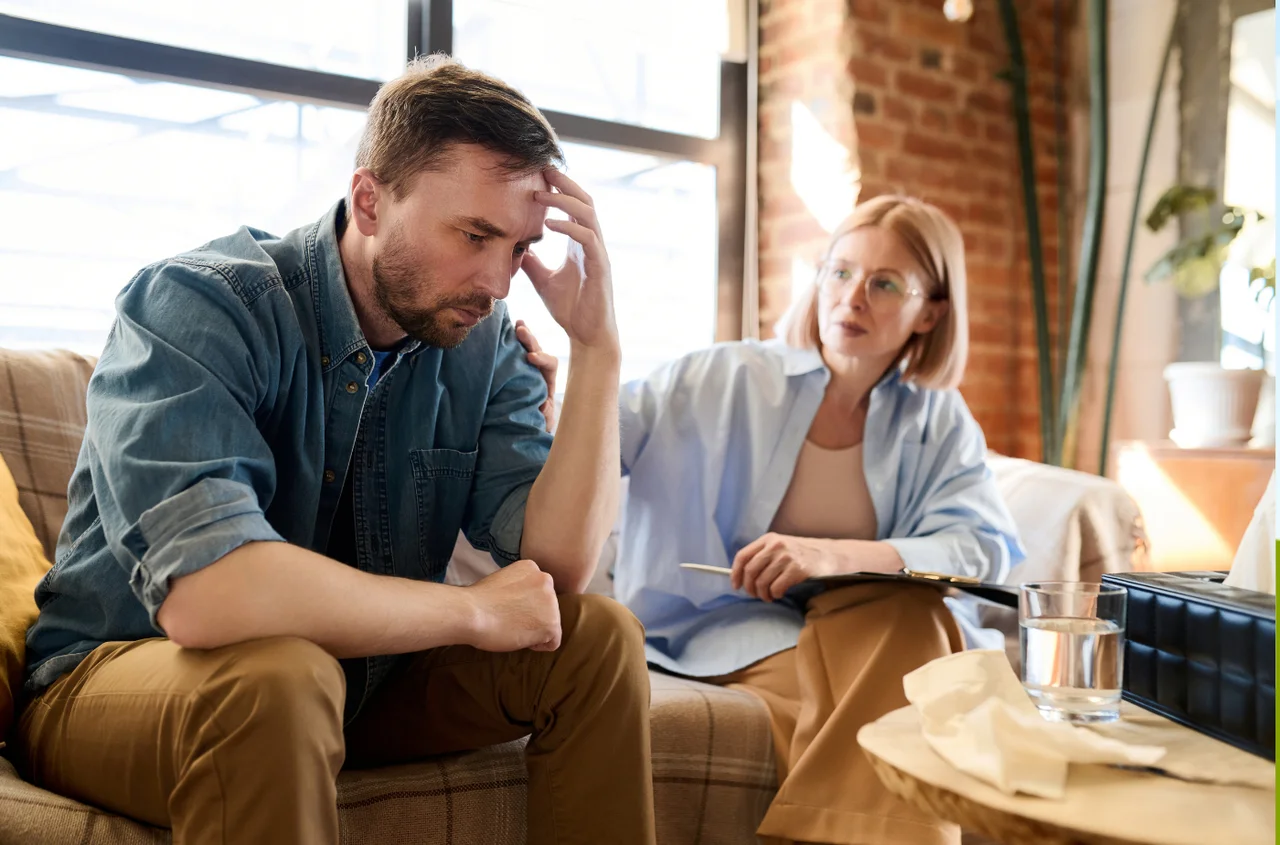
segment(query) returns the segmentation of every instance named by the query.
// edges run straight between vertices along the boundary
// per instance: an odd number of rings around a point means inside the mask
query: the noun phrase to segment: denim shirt
[[[117,297],[117,318],[87,391],[88,426],[69,489],[69,512],[58,542],[54,566],[36,588],[40,616],[28,634],[28,691],[39,692],[103,642],[165,635],[155,617],[174,579],[199,570],[249,541],[282,541],[324,553],[347,472],[353,473],[357,564],[365,572],[441,582],[460,528],[471,543],[504,565],[519,558],[526,500],[551,446],[539,408],[546,397],[545,382],[526,359],[503,303],[451,351],[410,342],[401,348],[371,389],[367,383],[376,361],[354,313],[338,251],[338,227],[346,212],[341,201],[318,222],[278,238],[249,228],[141,270]],[[388,670],[395,658],[369,658],[362,674],[366,690],[347,690],[358,702]]]
[[[689,355],[623,388],[620,403],[623,469],[630,477],[615,573],[616,596],[645,624],[648,661],[666,670],[699,678],[726,674],[796,645],[804,621],[799,607],[790,601],[766,603],[731,589],[728,577],[679,568],[684,561],[728,567],[742,547],[768,532],[788,488],[804,441],[825,393],[830,375],[818,352],[750,341],[724,344]],[[943,572],[1000,581],[1023,556],[1015,526],[987,466],[984,435],[958,392],[925,389],[902,380],[896,370],[884,377],[871,393],[864,435],[864,472],[877,519],[878,539],[894,546],[909,569]]]

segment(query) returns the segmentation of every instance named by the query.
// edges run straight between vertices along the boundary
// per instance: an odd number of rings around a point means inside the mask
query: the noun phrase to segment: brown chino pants
[[[883,787],[856,741],[856,733],[864,725],[906,704],[901,677],[928,661],[963,649],[960,631],[937,590],[931,587],[868,583],[821,594],[810,603],[798,645],[727,676],[709,679],[711,683],[750,692],[762,699],[769,710],[781,785],[757,833],[774,845],[791,842],[849,845],[959,845],[960,829],[913,808]]]
[[[106,643],[27,706],[20,723],[20,743],[27,776],[45,788],[154,825],[172,827],[175,845],[318,844],[339,842],[335,780],[345,761],[364,766],[404,762],[430,755],[477,748],[531,735],[526,751],[529,776],[528,828],[530,845],[654,844],[649,726],[649,690],[641,626],[625,608],[600,596],[563,596],[560,602],[564,637],[559,651],[496,654],[456,645],[415,654],[383,685],[344,733],[342,721],[346,681],[337,661],[311,641],[274,637],[211,650],[184,650],[165,639]]]

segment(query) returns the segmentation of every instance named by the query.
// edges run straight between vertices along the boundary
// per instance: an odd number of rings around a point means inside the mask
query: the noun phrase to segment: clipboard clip
[[[962,576],[916,570],[909,570],[904,567],[901,571],[902,574],[908,577],[953,584],[979,585],[982,583],[980,579],[968,576]]]

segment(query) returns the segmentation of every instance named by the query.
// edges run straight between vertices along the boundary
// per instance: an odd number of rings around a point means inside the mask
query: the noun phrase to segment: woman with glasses
[[[773,841],[844,843],[959,843],[959,829],[918,812],[883,788],[855,742],[859,727],[905,704],[901,680],[905,672],[964,647],[955,620],[934,588],[896,583],[865,583],[811,595],[805,579],[837,573],[931,571],[999,581],[1022,556],[1012,521],[985,463],[985,438],[956,389],[964,370],[968,343],[963,243],[955,223],[933,205],[900,196],[863,202],[833,234],[816,281],[799,299],[786,322],[785,341],[728,343],[693,353],[622,389],[622,458],[630,483],[615,574],[615,593],[646,625],[649,662],[666,671],[753,692],[770,711],[781,786],[758,832]],[[731,577],[680,567],[687,562],[732,568]]]
[[[661,670],[756,694],[769,709],[781,786],[758,831],[767,842],[958,844],[959,829],[919,812],[885,791],[855,742],[859,727],[905,704],[901,678],[916,667],[964,647],[957,624],[934,587],[870,582],[819,593],[806,580],[840,573],[926,571],[998,581],[1023,557],[1012,521],[985,463],[985,438],[955,388],[964,373],[968,343],[966,278],[961,235],[940,209],[914,198],[882,197],[863,203],[834,231],[815,281],[792,306],[781,341],[727,343],[693,353],[622,389],[620,404],[623,471],[631,475],[614,576],[614,593],[646,626],[647,660]],[[526,326],[516,330],[554,392],[555,358],[542,352]],[[684,562],[731,568],[730,576],[681,567]]]

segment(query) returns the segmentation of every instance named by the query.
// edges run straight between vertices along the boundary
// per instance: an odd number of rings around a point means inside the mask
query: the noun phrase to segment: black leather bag
[[[1270,760],[1275,760],[1275,596],[1223,585],[1224,573],[1206,572],[1106,574],[1102,582],[1128,589],[1123,698],[1213,737]]]

